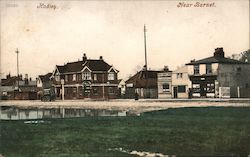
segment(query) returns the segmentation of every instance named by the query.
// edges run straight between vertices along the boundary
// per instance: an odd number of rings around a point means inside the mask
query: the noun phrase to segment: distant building
[[[188,75],[188,68],[187,66],[183,66],[178,68],[172,72],[172,97],[175,98],[188,98],[189,96],[189,90],[191,87],[191,82]]]
[[[147,70],[147,71],[143,69],[135,74],[135,75],[129,78],[126,82],[126,95],[125,93],[126,98],[135,98],[135,94],[136,94],[140,97],[138,98],[158,98],[158,94],[157,79],[157,73],[160,71]]]
[[[44,75],[39,75],[36,81],[37,85],[38,93],[38,98],[40,99],[41,96],[43,92],[43,89],[47,89],[52,87],[52,83],[51,76],[52,78],[52,73],[48,73]]]
[[[39,75],[37,79],[37,87],[40,88],[47,88],[51,87],[52,82],[51,81],[52,73],[48,73],[44,75]]]
[[[123,79],[119,79],[118,82],[119,94],[119,98],[124,98],[126,90],[126,84],[124,80]]]
[[[223,48],[216,48],[213,56],[203,59],[195,61],[191,61],[190,63],[186,64],[188,67],[188,73],[192,84],[191,89],[192,87],[192,97],[222,97],[226,98],[233,97],[250,97],[250,64],[245,62],[238,61],[233,59],[225,58]]]
[[[158,98],[171,98],[172,96],[172,71],[169,70],[167,66],[165,67],[164,67],[163,71],[158,72],[157,76],[158,92]]]
[[[56,93],[59,99],[62,93],[62,81],[64,79],[65,99],[81,99],[85,98],[100,99],[110,99],[117,98],[119,92],[118,89],[118,81],[117,76],[119,71],[112,66],[105,62],[102,56],[98,59],[88,59],[85,53],[81,61],[73,62],[68,63],[64,65],[57,65],[52,75],[53,85],[56,89]]]
[[[28,78],[28,74],[26,74],[24,79],[23,80],[22,75],[19,76],[19,80],[17,76],[11,76],[10,74],[6,76],[6,79],[2,79],[0,88],[1,94],[2,99],[11,99],[24,100],[37,99],[37,88],[36,81],[35,81],[30,78]]]

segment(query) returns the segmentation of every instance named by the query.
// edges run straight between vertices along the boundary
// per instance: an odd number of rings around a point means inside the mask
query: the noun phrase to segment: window
[[[177,73],[177,77],[175,78],[179,79],[177,78],[182,78],[183,77],[183,73]]]
[[[109,94],[114,94],[114,88],[113,87],[109,87],[108,90]]]
[[[214,93],[215,92],[215,88],[214,85],[215,87],[214,83],[207,83],[207,88],[206,89],[207,93]]]
[[[186,91],[186,86],[182,85],[180,86],[178,86],[178,93],[185,93]]]
[[[91,80],[91,73],[87,72],[84,72],[82,75],[82,79],[85,80]]]
[[[210,64],[206,64],[206,74],[211,74],[212,72],[212,65]]]
[[[193,91],[191,92],[196,93],[200,93],[200,84],[193,84],[192,87],[192,88]]]
[[[72,81],[76,81],[76,74],[73,74],[73,78]]]
[[[93,93],[94,95],[98,95],[98,91],[97,88],[93,88]]]
[[[194,65],[194,74],[199,74],[199,65],[197,64],[198,65]]]
[[[94,74],[94,80],[97,80],[97,74]]]
[[[65,81],[68,81],[68,75],[65,75]]]
[[[114,80],[115,78],[114,79],[115,75],[112,71],[112,73],[108,73],[108,80]]]
[[[81,81],[82,76],[80,75],[82,74],[77,74],[77,80],[80,81]]]
[[[165,83],[162,85],[163,91],[163,92],[168,91],[169,91],[169,83]]]
[[[60,81],[60,76],[58,75],[56,75],[55,78],[56,81]]]

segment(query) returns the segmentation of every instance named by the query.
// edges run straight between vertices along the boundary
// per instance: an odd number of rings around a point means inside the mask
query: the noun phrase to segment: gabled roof
[[[68,63],[62,66],[56,65],[58,66],[56,66],[59,72],[62,73],[75,72],[79,72],[86,66],[92,71],[103,71],[107,72],[112,66],[111,66],[103,60],[93,60],[89,59],[84,62],[82,61],[72,62]]]
[[[161,72],[159,71],[154,71],[150,70],[144,71],[146,70],[142,70],[138,72],[133,76],[126,81],[126,85],[127,84],[133,83],[134,87],[139,88],[146,88],[144,87],[153,88],[157,88],[157,73]]]
[[[225,57],[219,58],[221,57],[217,57],[211,56],[213,57],[210,57],[203,59],[191,62],[186,64],[187,65],[201,64],[216,63],[232,64],[248,64],[245,62],[243,62],[236,60],[228,58],[223,58]]]
[[[108,71],[111,67],[110,65],[103,60],[87,60],[85,64],[85,66],[87,66],[91,69],[89,70],[96,71]]]
[[[52,73],[48,73],[44,75],[39,75],[39,79],[40,78],[42,82],[48,82],[49,81],[51,76],[52,76]]]

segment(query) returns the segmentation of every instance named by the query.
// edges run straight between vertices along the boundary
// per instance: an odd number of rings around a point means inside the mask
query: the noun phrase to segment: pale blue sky
[[[139,67],[144,65],[143,25],[146,24],[148,30],[147,34],[148,66],[149,68],[158,70],[165,65],[169,66],[171,70],[190,61],[192,59],[200,59],[206,57],[211,56],[216,47],[223,47],[227,56],[244,51],[249,49],[249,0],[213,1],[201,1],[208,3],[215,2],[216,7],[208,8],[177,8],[179,1],[90,1],[5,1],[1,0],[1,72],[3,77],[9,73],[16,76],[16,56],[15,51],[18,47],[20,51],[20,73],[27,73],[34,78],[40,74],[44,74],[53,70],[56,64],[63,64],[72,61],[76,61],[82,58],[83,53],[86,53],[88,58],[95,59],[102,55],[105,61],[115,66],[120,72],[119,74],[120,78],[126,78],[129,74],[133,74]],[[36,8],[40,3],[56,5],[57,9]],[[194,3],[197,1],[180,1],[188,3]]]

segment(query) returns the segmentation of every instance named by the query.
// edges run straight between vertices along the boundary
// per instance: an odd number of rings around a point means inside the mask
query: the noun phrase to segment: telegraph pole
[[[144,46],[145,50],[144,48],[145,52],[145,76],[146,82],[145,93],[144,98],[147,98],[148,96],[148,74],[147,67],[148,69],[147,62],[147,55],[146,40],[146,33],[147,29],[146,31],[146,26],[144,23]]]
[[[17,57],[17,83],[18,93],[19,91],[19,62],[18,53],[19,55],[18,47],[16,51]]]
[[[147,29],[146,31],[146,26],[144,23],[144,41],[145,55],[145,69],[147,72],[147,54],[146,41],[146,33]]]

